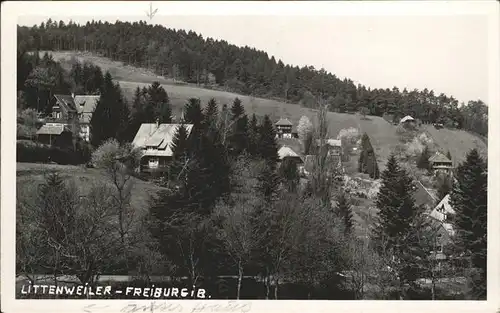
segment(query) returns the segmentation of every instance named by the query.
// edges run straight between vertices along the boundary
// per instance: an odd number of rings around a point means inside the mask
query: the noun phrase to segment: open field
[[[173,106],[174,115],[179,115],[182,108],[188,99],[194,97],[200,99],[204,106],[212,97],[221,105],[226,104],[230,105],[235,98],[239,98],[249,114],[255,113],[259,115],[267,114],[274,120],[283,117],[289,118],[296,125],[302,115],[308,116],[314,124],[316,111],[299,105],[261,98],[246,96],[224,91],[207,89],[185,84],[181,85],[177,84],[170,79],[160,77],[148,70],[124,65],[120,62],[112,61],[106,58],[78,52],[58,51],[51,52],[55,60],[62,61],[65,66],[69,66],[68,61],[73,57],[83,61],[89,61],[101,67],[104,71],[108,70],[120,84],[127,99],[131,101],[136,88],[146,86],[155,81],[159,81],[167,92]],[[399,138],[396,132],[396,127],[378,116],[369,116],[365,119],[359,115],[329,112],[327,117],[329,122],[329,133],[330,137],[336,137],[341,129],[352,127],[359,129],[361,133],[365,132],[369,135],[377,156],[380,170],[384,169],[387,158],[399,142]],[[465,131],[444,129],[437,130],[432,126],[427,125],[423,128],[433,139],[435,143],[445,152],[449,150],[452,154],[454,161],[463,161],[467,152],[474,147],[486,152],[488,147],[482,139]]]
[[[16,163],[16,181],[18,191],[29,190],[36,187],[44,181],[44,175],[54,171],[58,172],[63,179],[68,180],[73,179],[82,195],[87,194],[92,186],[99,183],[105,183],[111,185],[110,179],[101,170],[92,168],[86,168],[82,166],[30,163]],[[134,178],[132,178],[134,186],[132,190],[131,205],[136,209],[140,211],[147,210],[149,200],[151,196],[161,189],[161,188],[153,184]]]

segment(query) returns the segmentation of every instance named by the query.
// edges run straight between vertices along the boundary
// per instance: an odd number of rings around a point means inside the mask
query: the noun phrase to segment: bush
[[[17,140],[16,154],[17,152],[16,158],[17,162],[44,163],[54,162],[58,164],[65,165],[71,164],[72,165],[83,164],[82,159],[79,154],[69,149],[64,149],[43,144],[36,143],[28,140]]]

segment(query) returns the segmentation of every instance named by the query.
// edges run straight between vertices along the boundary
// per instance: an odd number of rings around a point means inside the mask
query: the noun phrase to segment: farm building
[[[313,172],[318,155],[306,155],[305,158],[303,167],[302,174],[306,176],[310,175]],[[339,170],[343,172],[342,160],[340,155],[329,155],[327,161],[330,166],[332,166],[333,171],[334,170]]]
[[[275,124],[277,132],[276,137],[279,138],[292,138],[292,133],[293,123],[287,119],[285,118],[280,118]]]
[[[173,155],[172,148],[172,142],[178,128],[183,125],[186,129],[188,136],[190,135],[193,127],[193,124],[170,124],[148,123],[143,123],[139,129],[132,143],[136,147],[141,149],[143,154],[140,163],[140,172],[162,172],[167,170],[167,166],[171,160]]]
[[[451,242],[452,237],[454,234],[454,230],[452,225],[449,220],[449,217],[455,213],[449,202],[450,198],[449,194],[448,194],[432,209],[426,213],[428,217],[430,217],[431,224],[434,233],[436,237],[436,244],[437,246],[434,252],[439,259],[445,259],[446,257],[443,250],[444,246]]]
[[[280,162],[284,161],[286,159],[294,160],[295,161],[299,164],[303,163],[302,159],[294,150],[287,146],[282,146],[278,151],[278,155]]]
[[[36,132],[38,141],[45,144],[54,145],[64,146],[72,144],[72,133],[68,126],[64,124],[58,123],[47,123],[43,125]]]
[[[331,156],[333,155],[338,156],[342,156],[343,151],[342,148],[342,141],[339,139],[327,139],[325,142],[326,146],[328,150],[328,155]],[[320,146],[321,142],[320,140],[316,140],[316,143],[318,147]]]
[[[444,174],[449,174],[451,173],[453,169],[453,165],[451,160],[443,154],[439,152],[435,152],[437,153],[430,158],[429,157],[429,161],[431,164],[432,168],[436,173],[441,172],[446,173]]]
[[[416,124],[416,120],[412,117],[409,115],[407,115],[401,119],[399,123],[400,124],[406,127],[409,126],[415,126]]]

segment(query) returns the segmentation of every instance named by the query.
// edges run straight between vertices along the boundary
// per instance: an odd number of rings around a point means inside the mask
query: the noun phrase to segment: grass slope
[[[181,85],[177,84],[170,79],[160,77],[148,70],[127,66],[120,62],[112,61],[106,58],[78,52],[56,51],[51,53],[55,60],[60,61],[67,69],[71,66],[69,62],[73,57],[81,61],[89,61],[99,66],[105,71],[109,71],[120,84],[127,98],[131,102],[134,92],[137,87],[147,86],[154,81],[159,81],[167,92],[172,102],[174,115],[179,116],[183,106],[190,97],[200,98],[202,104],[206,104],[213,97],[220,104],[231,104],[236,97],[240,98],[248,114],[255,113],[259,115],[268,114],[273,120],[282,117],[289,118],[295,125],[303,115],[308,116],[313,122],[317,119],[315,110],[305,108],[295,104],[286,103],[274,100],[246,96],[224,91],[207,89],[187,84]],[[359,129],[361,133],[365,132],[369,135],[375,150],[380,169],[385,168],[386,160],[399,141],[395,126],[376,116],[370,116],[363,118],[359,115],[329,112],[327,117],[329,122],[329,133],[330,137],[336,137],[341,129],[352,127]],[[440,148],[445,152],[450,150],[455,161],[462,161],[470,148],[475,147],[482,151],[487,151],[487,146],[480,138],[465,131],[443,129],[437,130],[431,126],[427,126],[426,130]]]
[[[45,175],[54,171],[58,172],[63,179],[67,181],[72,179],[76,183],[81,195],[87,194],[92,186],[94,186],[98,183],[105,183],[112,187],[110,180],[101,170],[79,166],[65,165],[30,163],[16,163],[16,178],[17,188],[20,192],[32,190],[45,181]],[[146,212],[150,197],[162,188],[152,184],[132,177],[133,183],[131,202],[132,206],[139,211]]]

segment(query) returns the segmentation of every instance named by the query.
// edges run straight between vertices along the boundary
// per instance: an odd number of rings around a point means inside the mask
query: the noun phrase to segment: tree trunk
[[[279,279],[277,276],[275,279],[275,287],[274,292],[275,300],[279,299],[278,298],[278,293],[279,283]]]
[[[243,273],[243,268],[241,264],[241,261],[239,261],[238,264],[239,274],[238,278],[237,293],[237,300],[241,299],[240,298],[240,293],[242,281]]]
[[[267,272],[266,275],[265,279],[266,291],[266,300],[270,299],[269,298],[270,290],[270,281],[269,272]]]

